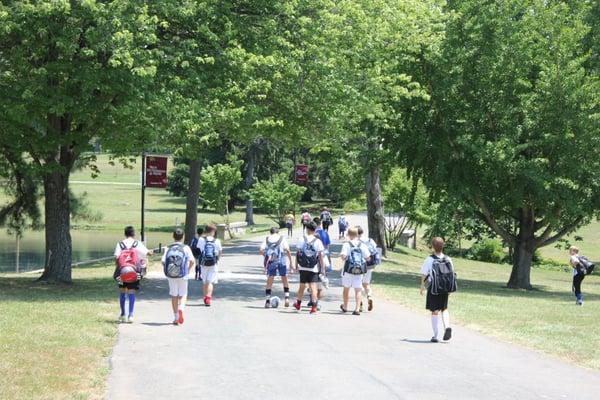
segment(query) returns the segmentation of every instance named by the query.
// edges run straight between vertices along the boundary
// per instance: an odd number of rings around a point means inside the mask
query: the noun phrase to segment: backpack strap
[[[119,245],[120,249],[122,250],[126,250],[127,248],[127,247],[122,240],[121,242],[120,240]]]
[[[136,248],[138,245],[138,241],[134,241],[134,242],[131,247],[132,248]]]

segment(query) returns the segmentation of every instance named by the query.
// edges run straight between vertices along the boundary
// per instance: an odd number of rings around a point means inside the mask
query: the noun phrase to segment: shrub
[[[503,246],[501,241],[497,239],[483,239],[472,246],[470,250],[470,258],[480,261],[496,263],[500,263],[505,259],[505,254]]]

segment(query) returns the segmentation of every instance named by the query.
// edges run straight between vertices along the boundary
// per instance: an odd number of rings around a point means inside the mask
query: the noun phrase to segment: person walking
[[[331,214],[327,207],[323,207],[323,208],[320,214],[320,219],[322,223],[322,228],[326,231],[328,231],[329,226],[333,223],[332,215]]]
[[[271,308],[271,302],[272,288],[275,277],[279,274],[283,285],[284,295],[284,303],[285,307],[289,307],[290,302],[289,297],[290,297],[289,284],[287,273],[288,265],[292,266],[292,258],[290,248],[286,238],[279,234],[279,229],[274,227],[270,229],[270,235],[261,243],[259,252],[263,259],[263,264],[267,279],[265,290],[266,299],[265,304],[265,308]]]
[[[195,261],[195,273],[194,280],[201,280],[201,274],[200,259],[201,255],[200,250],[198,247],[198,243],[199,239],[203,236],[204,228],[202,227],[197,227],[196,234],[190,245],[190,247],[193,253]]]
[[[288,214],[285,215],[284,220],[287,231],[288,237],[292,237],[293,233],[293,227],[295,223],[295,217],[293,212],[289,210]]]
[[[445,329],[443,337],[444,342],[450,340],[452,336],[452,330],[450,324],[450,318],[448,310],[448,303],[449,293],[453,292],[456,288],[454,269],[451,259],[443,253],[444,243],[443,239],[439,237],[434,237],[431,243],[433,250],[433,254],[427,257],[421,269],[421,281],[420,294],[423,295],[424,291],[427,290],[426,303],[426,309],[431,311],[431,320],[433,335],[430,341],[434,343],[438,343],[438,316],[441,311],[442,322]]]
[[[591,273],[596,266],[585,257],[579,254],[580,250],[575,246],[569,247],[570,263],[573,269],[573,276],[572,289],[575,295],[576,299],[576,305],[583,306],[583,295],[581,289],[581,285],[586,275]]]
[[[310,314],[315,314],[318,308],[317,287],[319,280],[319,274],[323,272],[323,256],[324,248],[322,242],[315,233],[317,226],[312,220],[306,224],[306,235],[299,239],[297,246],[295,269],[300,271],[300,282],[296,302],[293,304],[296,310],[300,311],[303,297],[306,286],[308,285],[310,290],[311,304]]]
[[[134,312],[136,296],[136,292],[140,289],[140,283],[142,276],[142,272],[146,269],[147,257],[153,252],[147,249],[144,243],[137,241],[135,237],[135,230],[131,225],[124,228],[124,234],[125,238],[117,243],[114,251],[115,267],[113,278],[117,281],[120,294],[119,293],[120,314],[119,321],[125,323],[132,323],[134,318]],[[126,313],[125,305],[128,299],[128,312]]]
[[[370,255],[368,249],[365,244],[360,241],[357,227],[351,227],[348,231],[348,241],[344,243],[340,255],[343,262],[342,275],[343,297],[343,304],[339,307],[345,314],[348,310],[349,296],[350,288],[354,289],[355,295],[355,308],[352,315],[360,315],[362,285],[367,263],[370,259]]]
[[[162,258],[163,269],[169,283],[169,291],[174,319],[173,320],[173,325],[179,325],[184,323],[184,311],[188,293],[188,277],[195,264],[195,258],[190,247],[183,243],[184,233],[181,228],[176,228],[173,233],[174,243],[165,248]]]
[[[370,258],[366,265],[367,270],[363,277],[362,284],[367,300],[367,310],[372,311],[374,306],[371,285],[373,271],[381,262],[381,258],[377,249],[376,243],[373,239],[366,236],[363,227],[357,226],[357,229],[360,241],[366,246],[369,251]],[[363,307],[361,301],[361,313]]]
[[[345,238],[346,232],[349,226],[349,223],[345,215],[344,211],[342,211],[341,214],[338,219],[338,226],[339,234],[338,239],[340,239]]]
[[[219,259],[223,253],[222,246],[220,240],[215,238],[217,227],[213,224],[208,224],[204,231],[204,237],[200,238],[197,245],[201,254],[201,279],[203,282],[203,288],[204,302],[205,306],[211,306],[214,286],[218,281],[218,265]]]
[[[306,226],[311,222],[312,218],[308,210],[304,209],[301,215],[301,222],[303,226],[303,235],[306,231]]]

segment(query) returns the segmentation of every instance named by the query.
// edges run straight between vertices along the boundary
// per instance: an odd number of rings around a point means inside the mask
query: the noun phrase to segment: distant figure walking
[[[339,216],[338,221],[339,239],[340,239],[344,238],[346,234],[346,230],[347,230],[349,226],[349,222],[347,220],[344,212],[342,211],[341,215]]]
[[[451,259],[443,254],[444,242],[442,238],[438,237],[433,237],[431,244],[434,252],[425,261],[421,269],[421,283],[420,294],[423,295],[427,285],[426,309],[431,311],[431,320],[433,335],[430,342],[438,343],[438,315],[441,310],[442,316],[442,320],[445,330],[443,338],[444,341],[450,340],[452,335],[452,330],[450,326],[450,319],[448,309],[448,298],[450,293],[456,291],[456,282],[453,265]]]
[[[575,295],[576,299],[576,305],[583,306],[583,295],[581,291],[581,284],[587,274],[590,274],[596,266],[585,257],[579,254],[579,249],[573,245],[569,249],[570,259],[570,263],[573,268],[573,280],[572,289]]]
[[[213,223],[206,226],[204,233],[204,237],[200,238],[197,245],[200,251],[201,279],[203,282],[203,286],[204,302],[205,306],[211,306],[214,284],[218,283],[218,261],[223,252],[222,246],[220,240],[215,238],[215,236],[217,229]]]
[[[329,210],[325,207],[321,211],[320,215],[320,219],[322,223],[322,226],[325,231],[328,231],[329,226],[333,223],[333,221],[332,216]]]
[[[293,227],[295,223],[295,217],[293,212],[289,211],[287,215],[286,214],[284,218],[286,229],[287,227],[287,233],[289,237],[292,237],[293,233]]]
[[[133,323],[136,293],[140,288],[140,282],[145,269],[148,255],[152,253],[144,244],[135,239],[135,229],[131,226],[127,226],[124,230],[125,239],[117,243],[114,253],[116,267],[113,276],[117,282],[120,292],[119,300],[121,313],[119,319],[121,323]],[[126,300],[130,301],[127,314],[125,308]]]
[[[301,222],[303,226],[303,234],[305,231],[307,226],[312,220],[312,218],[309,212],[305,209],[302,213],[301,216]]]

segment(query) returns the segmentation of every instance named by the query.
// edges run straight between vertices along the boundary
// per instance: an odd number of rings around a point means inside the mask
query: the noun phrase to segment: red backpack
[[[119,268],[119,275],[123,283],[132,283],[137,281],[138,279],[139,261],[137,252],[135,248],[137,247],[138,243],[136,240],[129,249],[123,242],[119,243],[121,250],[117,263]]]

